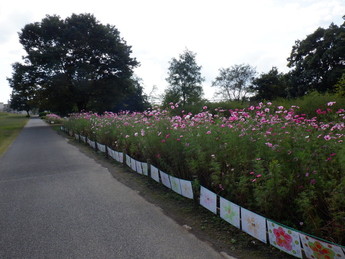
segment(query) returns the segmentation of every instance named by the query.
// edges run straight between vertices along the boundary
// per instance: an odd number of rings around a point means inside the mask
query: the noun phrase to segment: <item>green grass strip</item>
[[[8,113],[4,113],[0,112],[0,156],[2,156],[5,152],[18,135],[23,127],[24,127],[28,120],[29,119],[24,116],[26,115],[20,115]]]

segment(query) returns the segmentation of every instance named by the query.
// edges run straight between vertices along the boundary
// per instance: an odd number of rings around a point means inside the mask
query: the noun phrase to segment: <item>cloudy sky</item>
[[[111,0],[83,1],[61,0],[57,1],[21,0],[12,0],[0,2],[0,102],[8,102],[11,91],[6,78],[11,76],[12,70],[11,64],[18,62],[25,53],[18,41],[18,33],[26,24],[40,21],[47,15],[58,14],[62,19],[74,13],[92,13],[101,23],[115,25],[128,45],[132,46],[133,54],[142,65],[134,71],[138,76],[142,78],[146,93],[149,93],[154,85],[158,88],[157,94],[162,93],[167,86],[166,80],[169,61],[180,54],[187,48],[197,54],[197,63],[202,66],[202,73],[206,80],[204,84],[205,97],[212,99],[214,89],[210,87],[211,83],[218,74],[218,69],[245,63],[255,67],[258,73],[267,72],[275,65],[281,72],[287,72],[287,58],[295,41],[304,39],[307,35],[312,33],[319,27],[328,27],[332,22],[338,25],[343,23],[342,17],[345,13],[345,0],[339,0],[173,0]]]

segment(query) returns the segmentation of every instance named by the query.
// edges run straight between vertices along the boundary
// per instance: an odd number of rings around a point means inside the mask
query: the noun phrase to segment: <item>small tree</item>
[[[215,81],[213,81],[212,86],[220,88],[214,95],[219,96],[226,100],[237,100],[237,101],[245,99],[247,96],[247,94],[251,92],[251,85],[253,80],[256,73],[255,69],[249,65],[242,64],[238,65],[235,65],[229,68],[223,68],[219,69],[219,76],[215,78]]]
[[[258,78],[254,79],[252,87],[253,91],[255,91],[255,97],[252,99],[261,100],[272,100],[276,98],[282,97],[283,98],[287,97],[287,82],[286,75],[282,73],[279,73],[277,68],[276,67],[272,67],[272,68],[268,73],[264,73],[259,76]]]
[[[195,59],[196,54],[188,50],[186,50],[179,56],[179,60],[174,58],[170,61],[170,65],[168,73],[168,78],[166,79],[170,86],[166,91],[163,99],[163,103],[170,102],[170,101],[177,102],[175,101],[181,102],[181,105],[192,104],[196,103],[200,101],[203,94],[203,90],[201,84],[205,80],[201,75],[201,66],[198,66]]]

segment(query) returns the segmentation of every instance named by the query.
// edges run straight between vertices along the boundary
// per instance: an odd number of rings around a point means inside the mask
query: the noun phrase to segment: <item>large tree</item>
[[[192,104],[196,103],[200,101],[203,94],[202,83],[204,79],[201,75],[201,66],[198,66],[196,62],[196,54],[189,50],[185,50],[182,54],[179,55],[179,59],[173,58],[170,62],[167,81],[171,86],[166,90],[164,98],[163,103],[171,102],[179,102],[183,105]]]
[[[35,76],[34,71],[31,66],[23,65],[19,63],[15,63],[13,66],[13,72],[12,77],[8,80],[12,90],[10,105],[11,109],[22,111],[26,111],[29,117],[29,113],[33,108],[38,107],[37,99],[36,97],[38,93],[37,89],[35,87]]]
[[[255,94],[253,99],[258,100],[272,100],[280,97],[284,98],[287,97],[287,77],[284,73],[280,73],[276,67],[272,67],[272,69],[267,73],[263,73],[258,77],[253,80],[252,88]]]
[[[256,73],[255,68],[254,68],[247,64],[241,64],[239,65],[235,65],[229,68],[223,68],[219,69],[219,75],[215,79],[212,84],[212,86],[217,87],[218,91],[214,94],[221,97],[225,100],[242,100],[246,98],[248,94],[252,91],[251,86],[253,80]]]
[[[20,42],[23,46],[27,54],[24,58],[24,63],[34,71],[35,78],[34,87],[39,90],[41,108],[49,109],[57,112],[64,113],[72,111],[91,110],[101,112],[107,110],[113,110],[126,98],[127,90],[133,88],[133,81],[130,79],[133,73],[133,69],[139,64],[131,55],[131,49],[121,37],[119,32],[114,26],[101,24],[92,14],[74,14],[64,20],[57,16],[47,16],[42,21],[26,25],[19,34]]]
[[[292,69],[289,74],[291,80],[292,86],[289,94],[294,97],[303,95],[311,91],[315,90],[320,92],[333,91],[335,90],[335,85],[339,80],[345,69],[345,22],[340,27],[332,23],[327,29],[319,28],[313,33],[309,35],[302,41],[298,40],[295,43],[292,49],[290,57],[288,59],[288,66]]]

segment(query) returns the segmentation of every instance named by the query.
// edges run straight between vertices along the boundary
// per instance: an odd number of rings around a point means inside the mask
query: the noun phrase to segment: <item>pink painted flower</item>
[[[207,135],[211,134],[211,131],[207,131],[206,133]]]
[[[291,236],[285,232],[283,228],[281,227],[276,228],[278,229],[273,229],[273,232],[276,238],[276,242],[278,246],[285,248],[287,251],[291,251],[292,249],[292,245],[291,245],[293,240]]]
[[[333,102],[329,102],[328,101],[327,106],[332,106],[337,102],[334,101]]]

